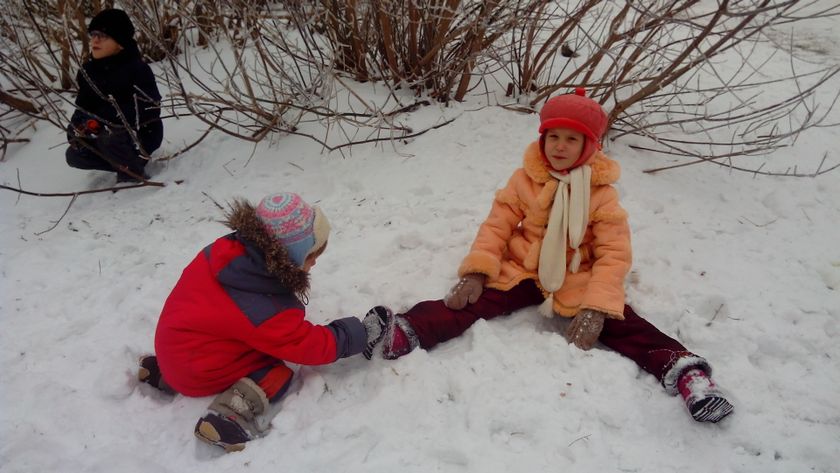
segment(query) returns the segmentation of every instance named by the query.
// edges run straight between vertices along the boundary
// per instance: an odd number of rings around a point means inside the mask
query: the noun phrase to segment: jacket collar
[[[264,253],[257,248],[255,244],[234,233],[227,236],[227,238],[239,241],[244,246],[244,254],[232,260],[218,272],[217,279],[221,284],[248,292],[268,294],[287,294],[292,292],[282,284],[281,280],[267,270]]]

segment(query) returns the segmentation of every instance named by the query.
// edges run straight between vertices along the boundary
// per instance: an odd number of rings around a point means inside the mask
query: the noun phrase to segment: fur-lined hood
[[[591,185],[595,186],[612,184],[618,181],[620,174],[620,167],[618,163],[608,157],[600,151],[597,151],[584,163],[590,165],[592,171],[591,180]],[[529,145],[525,152],[523,160],[523,167],[530,178],[539,183],[545,183],[553,179],[549,173],[549,167],[544,158],[540,146],[540,141],[538,140]]]
[[[264,259],[263,263],[268,274],[278,280],[281,285],[296,295],[305,304],[309,287],[309,274],[291,260],[284,246],[273,239],[258,218],[254,206],[242,199],[238,199],[229,204],[229,210],[225,212],[223,223],[236,232],[236,236],[245,246],[256,249]]]

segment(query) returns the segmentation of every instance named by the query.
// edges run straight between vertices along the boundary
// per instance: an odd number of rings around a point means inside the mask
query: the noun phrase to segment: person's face
[[[313,253],[306,257],[303,266],[303,271],[308,272],[315,266],[317,258],[322,255],[325,250],[327,245],[326,246],[326,242],[319,250]]]
[[[120,52],[123,48],[122,46],[109,36],[99,31],[93,31],[89,33],[91,53],[94,59],[100,59],[114,55]]]
[[[569,128],[550,128],[546,133],[544,148],[544,153],[552,167],[558,171],[566,170],[576,162],[582,153],[585,142],[585,136],[581,133]]]

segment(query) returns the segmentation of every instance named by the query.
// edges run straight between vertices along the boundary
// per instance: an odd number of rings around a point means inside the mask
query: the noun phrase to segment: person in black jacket
[[[133,36],[135,31],[132,22],[124,11],[117,9],[105,9],[95,16],[88,26],[92,59],[84,63],[77,75],[78,95],[75,102],[76,109],[67,128],[67,137],[70,145],[66,152],[66,161],[72,168],[117,171],[117,182],[135,182],[148,177],[144,171],[149,155],[161,145],[163,133],[159,104],[161,98],[152,70],[143,60]]]

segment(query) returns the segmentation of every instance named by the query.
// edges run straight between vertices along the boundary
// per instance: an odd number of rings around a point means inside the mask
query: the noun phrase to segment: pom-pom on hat
[[[123,47],[127,47],[134,43],[133,37],[135,32],[134,27],[128,15],[123,10],[117,9],[105,9],[98,13],[91,21],[88,27],[88,32],[98,31],[106,34]]]
[[[586,141],[580,158],[572,167],[576,167],[583,163],[591,157],[593,153],[601,147],[600,140],[606,130],[608,118],[601,106],[595,101],[585,96],[585,89],[578,87],[573,94],[567,94],[554,97],[550,99],[545,103],[540,112],[540,123],[539,132],[542,136],[546,130],[553,128],[569,128],[586,135]]]
[[[256,209],[257,217],[271,236],[285,247],[290,257],[295,264],[302,267],[307,256],[321,249],[326,243],[329,236],[330,227],[326,218],[318,206],[311,206],[295,193],[284,192],[270,195],[262,199]]]

